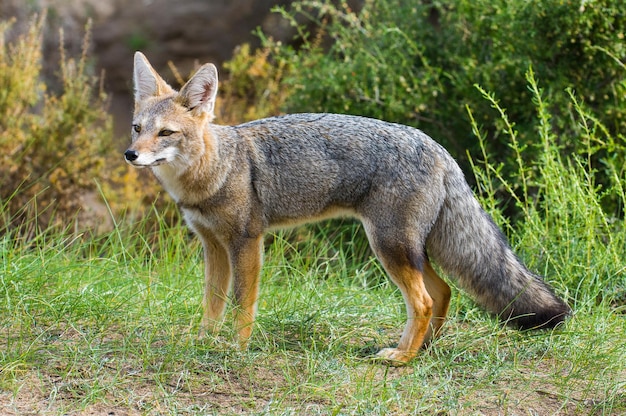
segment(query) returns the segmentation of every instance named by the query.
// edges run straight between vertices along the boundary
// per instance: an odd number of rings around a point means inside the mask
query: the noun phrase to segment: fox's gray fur
[[[164,83],[139,52],[135,61],[136,104],[134,122],[133,143],[126,153],[127,161],[137,166],[149,166],[180,207],[188,224],[203,241],[207,265],[204,325],[213,329],[223,310],[223,299],[233,276],[234,297],[244,311],[238,322],[243,342],[247,339],[255,308],[258,277],[262,234],[269,229],[341,215],[354,216],[362,221],[372,248],[404,296],[409,316],[408,323],[397,349],[384,349],[380,355],[391,360],[408,361],[425,341],[437,332],[445,317],[450,296],[449,289],[430,267],[429,258],[433,259],[483,306],[508,322],[523,328],[553,327],[564,320],[570,310],[540,278],[529,271],[514,254],[499,229],[478,203],[457,164],[445,149],[418,129],[362,117],[332,114],[298,114],[269,118],[235,126],[219,126],[211,123],[218,76],[213,66],[206,65],[177,93]]]

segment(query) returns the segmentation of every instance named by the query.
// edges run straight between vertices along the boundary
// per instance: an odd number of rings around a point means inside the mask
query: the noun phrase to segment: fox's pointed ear
[[[178,100],[184,106],[194,111],[201,113],[207,113],[211,119],[214,117],[214,110],[218,87],[218,79],[217,68],[212,64],[205,64],[198,70],[188,82],[184,85],[180,91]]]
[[[134,75],[133,79],[134,83],[135,101],[138,102],[147,98],[164,94],[174,93],[174,91],[157,73],[152,67],[145,56],[140,52],[136,52],[134,58]]]

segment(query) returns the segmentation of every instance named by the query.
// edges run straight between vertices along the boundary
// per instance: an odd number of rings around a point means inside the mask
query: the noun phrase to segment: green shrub
[[[487,209],[505,229],[516,249],[534,270],[544,275],[582,311],[598,303],[620,308],[624,306],[626,230],[623,226],[626,176],[624,129],[626,125],[626,77],[624,37],[626,30],[625,12],[619,1],[605,0],[583,4],[555,0],[539,4],[516,1],[456,1],[427,3],[379,1],[367,3],[357,15],[344,4],[338,7],[319,2],[297,2],[289,13],[280,12],[298,28],[303,48],[279,47],[279,58],[289,62],[290,68],[281,83],[292,89],[285,110],[354,113],[417,126],[444,144],[458,157],[469,151],[477,186]],[[329,48],[309,33],[299,20],[303,14],[331,39]]]
[[[112,147],[112,123],[105,107],[105,95],[98,87],[97,79],[89,74],[86,52],[89,38],[85,37],[82,56],[77,59],[66,57],[61,48],[60,77],[61,93],[53,93],[44,81],[42,74],[42,39],[46,15],[33,19],[24,33],[16,33],[11,21],[0,25],[0,159],[0,230],[24,224],[43,229],[53,224],[67,226],[69,221],[79,217],[86,203],[82,198],[97,188],[94,179],[104,175],[105,156]]]
[[[539,87],[533,71],[528,71],[527,78],[539,126],[538,135],[541,155],[533,167],[525,165],[522,159],[527,149],[520,148],[519,133],[510,123],[507,113],[498,103],[493,94],[483,92],[484,100],[498,110],[503,124],[507,126],[507,136],[518,161],[511,179],[503,178],[501,164],[491,162],[486,152],[486,135],[481,132],[470,111],[470,119],[483,153],[484,162],[473,166],[483,203],[509,233],[524,258],[528,259],[529,266],[543,274],[557,286],[557,290],[573,300],[575,310],[588,313],[599,304],[620,309],[626,305],[626,263],[625,259],[626,233],[623,222],[626,204],[626,171],[624,165],[607,158],[602,166],[608,172],[606,185],[598,185],[595,175],[594,151],[590,150],[586,155],[561,155],[559,143],[562,139],[555,131],[549,110],[551,103],[545,98],[546,92]],[[582,105],[574,94],[569,95],[574,117],[570,123],[581,127],[580,145],[593,149],[596,143],[612,141],[606,129],[589,109]],[[513,225],[499,212],[500,199],[504,194],[513,201],[521,213],[520,221]],[[617,212],[607,212],[605,205],[606,199],[617,203]],[[532,193],[529,186],[532,182],[536,188]]]
[[[602,0],[584,3],[562,0],[535,2],[500,0],[455,0],[428,2],[366,1],[361,12],[355,13],[344,3],[336,7],[325,2],[303,1],[295,3],[291,12],[281,11],[299,29],[304,45],[298,51],[285,47],[281,48],[281,59],[289,59],[293,68],[282,83],[292,89],[286,111],[315,111],[350,113],[374,117],[419,127],[439,141],[459,158],[468,148],[472,156],[481,155],[464,108],[469,105],[486,135],[485,146],[496,162],[503,162],[506,175],[514,170],[516,161],[501,119],[475,88],[475,84],[495,93],[516,129],[521,149],[539,141],[536,131],[538,122],[524,75],[531,65],[545,88],[544,93],[550,105],[551,123],[563,154],[588,152],[587,146],[579,138],[584,133],[576,123],[571,123],[577,114],[565,90],[571,87],[616,141],[610,144],[590,143],[594,147],[601,145],[594,157],[598,160],[610,157],[624,161],[623,131],[626,125],[626,68],[623,63],[626,56],[626,10],[620,0]],[[303,14],[331,39],[330,48],[324,49],[300,24]],[[529,164],[540,155],[541,149],[531,145],[524,157]],[[607,183],[610,173],[603,171],[599,181]]]
[[[276,57],[276,52],[280,45],[274,45],[252,51],[249,44],[243,44],[236,49],[231,60],[224,63],[225,74],[227,74],[221,82],[218,109],[221,110],[218,116],[219,122],[235,124],[278,114],[290,92],[282,87],[281,83],[289,69],[287,60],[270,61],[269,57]]]

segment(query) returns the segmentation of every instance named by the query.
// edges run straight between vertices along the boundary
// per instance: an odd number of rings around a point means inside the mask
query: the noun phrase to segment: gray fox
[[[148,167],[177,203],[187,224],[203,242],[205,269],[202,332],[218,330],[230,290],[236,303],[235,322],[240,344],[245,347],[250,336],[256,310],[264,234],[268,229],[339,216],[353,216],[362,222],[372,250],[404,297],[408,318],[397,348],[383,348],[377,355],[386,361],[402,364],[410,360],[426,342],[439,333],[449,307],[451,290],[430,265],[431,258],[489,311],[519,328],[549,328],[563,322],[570,310],[537,275],[530,272],[514,254],[498,227],[479,205],[455,160],[444,148],[418,129],[368,118],[334,114],[295,114],[269,118],[234,126],[212,125],[218,82],[216,66],[204,64],[177,93],[153,69],[144,55],[137,51],[134,62],[135,104],[131,145],[125,152],[125,160],[135,167]]]

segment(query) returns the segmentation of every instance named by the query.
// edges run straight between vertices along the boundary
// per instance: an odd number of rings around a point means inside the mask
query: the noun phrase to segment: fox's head
[[[124,154],[126,161],[135,167],[152,167],[164,164],[176,165],[177,163],[188,165],[192,158],[204,154],[206,144],[204,137],[206,124],[212,121],[218,82],[216,66],[208,63],[199,68],[190,80],[177,92],[164,81],[151,66],[145,56],[140,52],[136,52],[134,60],[134,88],[135,106],[131,133],[132,143]]]

